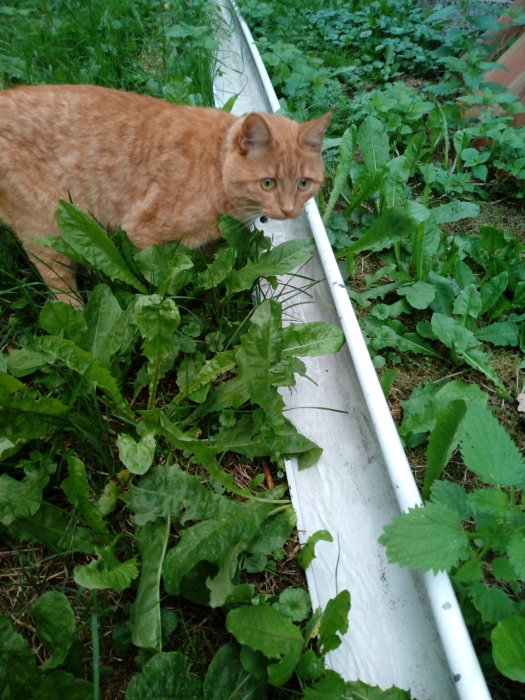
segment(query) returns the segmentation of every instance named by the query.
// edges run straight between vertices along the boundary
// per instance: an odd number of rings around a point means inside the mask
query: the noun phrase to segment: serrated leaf
[[[475,330],[474,333],[477,339],[483,341],[488,342],[496,346],[509,346],[514,347],[519,344],[519,325],[507,320],[502,322],[496,322]]]
[[[487,585],[481,582],[477,582],[469,587],[468,594],[477,610],[480,614],[484,623],[496,623],[512,614],[516,611],[516,604],[505,592],[502,588]]]
[[[448,506],[457,512],[461,520],[465,520],[469,517],[471,512],[467,500],[467,493],[464,488],[458,483],[447,481],[438,481],[433,482],[431,490],[431,500],[436,503],[440,503]]]
[[[132,641],[136,646],[158,651],[162,651],[162,632],[160,598],[160,587],[161,573],[169,535],[170,525],[170,520],[167,516],[148,523],[137,529],[136,538],[141,559],[141,569],[136,596],[132,607],[131,628],[131,635]]]
[[[521,615],[513,615],[498,623],[491,633],[493,659],[497,668],[502,674],[511,679],[525,684],[525,617]]]
[[[143,285],[130,270],[120,253],[103,228],[91,217],[79,208],[72,204],[61,200],[57,210],[57,222],[67,244],[94,269],[104,273],[111,279],[117,279],[128,284],[138,291],[145,293],[145,289]]]
[[[463,420],[467,411],[467,406],[464,400],[457,400],[449,402],[437,415],[435,427],[430,434],[426,454],[427,467],[425,471],[422,495],[424,500],[428,499],[432,485],[441,475],[444,468],[459,444]]]
[[[191,700],[200,700],[202,696],[202,685],[200,680],[192,675],[190,663],[186,656],[179,652],[159,652],[149,659],[144,665],[140,673],[133,676],[126,690],[126,700],[143,700],[148,697],[157,700],[172,700],[176,698]]]
[[[226,619],[226,628],[236,639],[239,643],[248,646],[253,650],[262,652],[267,658],[278,659],[301,650],[303,641],[300,629],[292,623],[288,617],[265,603],[254,606],[243,606],[230,611]]]
[[[525,535],[521,532],[512,533],[507,545],[507,553],[511,564],[518,577],[521,581],[525,581]]]
[[[348,627],[348,618],[351,602],[349,590],[343,590],[333,598],[329,600],[322,615],[319,627],[318,637],[321,653],[325,654],[339,647],[342,642],[340,635],[346,634]]]
[[[525,487],[525,461],[520,451],[503,427],[492,414],[489,410],[478,405],[471,405],[464,421],[464,431],[461,443],[461,453],[467,467],[487,483],[492,485]]]
[[[448,571],[469,555],[470,551],[468,538],[462,527],[461,520],[457,512],[445,505],[431,502],[422,507],[415,507],[397,517],[385,527],[379,540],[386,548],[389,561],[427,571]]]
[[[31,614],[36,622],[36,634],[51,655],[49,659],[41,666],[45,670],[55,668],[63,663],[72,644],[76,627],[74,613],[68,600],[64,594],[57,591],[48,590],[41,595],[31,609]]]
[[[110,547],[104,548],[96,548],[97,558],[93,560],[87,565],[80,565],[75,567],[73,571],[73,575],[75,582],[79,585],[91,590],[96,589],[110,589],[119,592],[127,588],[131,585],[131,581],[138,576],[138,566],[135,558],[133,557],[123,562],[119,561]]]

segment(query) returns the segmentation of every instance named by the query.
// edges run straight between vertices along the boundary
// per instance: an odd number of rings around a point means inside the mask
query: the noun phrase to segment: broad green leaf
[[[38,511],[30,517],[24,518],[17,518],[8,528],[9,532],[18,539],[38,542],[54,553],[73,552],[94,553],[97,543],[91,531],[77,526],[71,522],[71,513],[64,510],[47,502],[43,501]]]
[[[49,473],[45,466],[29,465],[25,470],[26,475],[21,481],[6,474],[0,475],[0,523],[7,526],[18,518],[32,518],[39,509],[42,501],[42,493],[49,480]]]
[[[413,203],[391,209],[385,209],[383,213],[378,217],[360,238],[347,249],[347,253],[352,255],[367,249],[378,250],[391,246],[396,242],[402,239],[409,239],[418,222]]]
[[[419,281],[412,284],[398,288],[398,294],[405,296],[408,302],[413,308],[420,309],[426,309],[431,304],[435,297],[436,293],[434,285],[423,281]]]
[[[291,677],[299,660],[301,655],[301,649],[297,649],[282,657],[278,662],[276,662],[268,665],[267,669],[269,682],[272,686],[279,687],[283,686]]]
[[[67,698],[67,700],[92,700],[94,692],[92,683],[64,671],[58,670],[46,676],[43,681],[36,691],[34,695],[31,696],[31,700],[55,700],[58,698]]]
[[[158,294],[146,296],[142,295],[136,297],[131,320],[138,328],[143,339],[142,352],[148,361],[146,369],[150,390],[150,406],[153,402],[158,383],[172,366],[175,358],[179,351],[179,344],[174,335],[180,323],[180,312],[171,298],[162,299]]]
[[[480,290],[481,306],[480,316],[484,314],[495,306],[502,296],[508,284],[509,276],[508,272],[504,270],[483,284]]]
[[[7,699],[32,698],[34,689],[38,685],[40,673],[37,669],[35,654],[25,637],[18,633],[13,625],[7,617],[0,616],[0,686],[3,696]]]
[[[468,594],[472,601],[476,609],[480,614],[483,622],[495,624],[517,611],[517,605],[503,589],[496,586],[491,586],[481,582],[477,582],[469,587]]]
[[[415,507],[397,517],[385,527],[379,540],[386,548],[389,561],[427,571],[448,571],[463,559],[469,556],[470,550],[468,538],[462,527],[461,520],[457,512],[445,505],[431,502],[422,507]]]
[[[307,591],[301,588],[294,588],[290,587],[285,589],[281,592],[277,601],[272,606],[287,616],[294,622],[301,622],[311,614],[311,602],[310,597]]]
[[[76,583],[80,586],[90,589],[110,589],[119,592],[127,588],[131,585],[131,581],[138,576],[138,569],[135,557],[133,557],[123,562],[118,560],[111,547],[100,548],[96,547],[97,558],[93,560],[87,565],[80,565],[75,567],[73,571],[73,576]]]
[[[67,597],[61,592],[49,590],[41,595],[31,609],[31,614],[36,623],[36,634],[47,650],[51,655],[42,666],[43,670],[55,668],[64,662],[73,641],[76,626],[74,614]]]
[[[229,247],[220,247],[214,255],[213,260],[204,271],[199,273],[196,277],[195,283],[197,287],[204,289],[211,289],[217,287],[233,273],[237,257],[236,249]]]
[[[203,700],[251,700],[266,700],[267,696],[265,681],[256,679],[245,670],[240,661],[239,648],[231,642],[220,647],[213,658],[204,679],[203,688]]]
[[[148,523],[137,529],[136,536],[142,564],[137,592],[132,608],[131,635],[132,641],[136,646],[158,651],[162,651],[162,634],[160,600],[160,587],[161,573],[170,530],[170,520],[167,516]]]
[[[525,581],[525,535],[521,532],[516,532],[510,536],[507,546],[507,553],[511,564],[516,573],[517,577],[522,581]]]
[[[310,565],[315,556],[315,545],[320,541],[333,542],[333,536],[326,530],[319,530],[311,535],[298,553],[297,558],[298,563],[305,569]]]
[[[474,335],[478,340],[488,342],[496,346],[509,346],[514,347],[519,344],[519,328],[518,324],[508,321],[502,321],[493,323],[489,325],[475,330]]]
[[[178,377],[179,392],[172,403],[178,404],[187,397],[193,398],[194,393],[205,387],[211,387],[212,382],[223,374],[232,370],[236,367],[236,362],[234,350],[226,350],[228,351],[219,352],[196,371],[189,375],[180,377],[185,381],[179,381],[180,369]]]
[[[525,488],[525,461],[520,451],[507,432],[487,408],[474,404],[469,407],[467,415],[464,421],[464,430],[461,445],[461,453],[467,467],[488,484],[499,486],[515,486],[521,489]]]
[[[178,594],[183,577],[202,561],[218,564],[219,572],[227,570],[226,575],[231,578],[235,572],[236,559],[252,540],[272,505],[249,501],[243,503],[239,503],[226,514],[219,518],[204,520],[182,531],[178,544],[167,552],[164,563],[163,578],[166,589],[172,594]],[[228,555],[235,557],[227,560]]]
[[[109,532],[105,523],[96,505],[92,502],[91,495],[85,466],[81,460],[70,454],[67,459],[68,469],[68,475],[62,482],[60,486],[71,504],[76,508],[82,520],[97,533],[104,535],[109,536]]]
[[[101,389],[124,413],[129,414],[130,410],[120,391],[116,381],[112,374],[95,359],[90,353],[83,350],[72,341],[56,336],[47,336],[36,339],[36,344],[48,357],[50,363],[58,362],[62,363],[77,373],[92,385]]]
[[[333,324],[322,322],[304,323],[290,324],[283,329],[282,339],[283,345],[283,355],[292,355],[300,357],[309,356],[315,356],[337,352],[342,346],[344,342],[344,336],[340,327]]]
[[[267,658],[278,659],[295,652],[300,652],[303,644],[303,639],[300,629],[285,615],[269,605],[262,603],[256,606],[244,606],[231,610],[226,617],[226,628],[236,639],[239,643],[248,646],[253,650],[262,652]]]
[[[256,262],[249,263],[239,270],[232,273],[227,280],[228,289],[232,293],[250,289],[255,281],[261,277],[270,277],[291,272],[303,265],[311,258],[315,251],[315,242],[309,238],[300,238],[281,243],[270,250],[261,254]]]
[[[83,314],[87,324],[87,328],[82,347],[89,352],[105,367],[109,368],[111,360],[124,344],[132,340],[133,334],[129,321],[129,313],[122,310],[115,297],[107,285],[99,284],[93,290],[83,310]]]
[[[458,446],[460,439],[462,424],[467,411],[467,406],[464,400],[455,400],[448,403],[436,416],[436,424],[430,435],[426,455],[427,464],[425,472],[422,495],[424,499],[428,499],[434,481],[440,477],[443,470]]]
[[[173,296],[179,293],[192,279],[194,263],[189,255],[180,243],[169,242],[149,246],[135,255],[135,260],[137,267],[144,276],[153,286],[156,293],[162,296],[168,295]]]
[[[248,546],[248,550],[253,554],[269,554],[282,548],[296,525],[297,520],[295,511],[292,506],[288,506],[274,515],[265,519],[257,533],[256,537],[252,540]]]
[[[431,490],[431,500],[436,503],[440,503],[448,506],[457,512],[461,520],[466,520],[471,515],[471,511],[468,505],[467,498],[467,493],[464,487],[457,483],[449,481],[438,481],[433,482]]]
[[[81,311],[64,302],[56,300],[48,300],[42,309],[39,316],[39,326],[50,334],[63,336],[75,342],[79,345],[83,344],[84,339],[87,329],[87,323]]]
[[[525,683],[525,617],[522,615],[513,615],[498,623],[493,630],[491,635],[493,660],[498,670],[505,676],[515,681]]]
[[[138,291],[145,293],[145,289],[143,285],[130,270],[123,258],[105,230],[91,217],[73,204],[61,200],[57,212],[57,222],[66,242],[77,254],[82,256],[91,267],[105,274],[111,279],[117,279],[128,284]]]
[[[506,395],[509,395],[504,386],[496,374],[494,369],[489,362],[489,358],[483,351],[479,349],[480,342],[473,333],[462,325],[458,320],[449,317],[442,314],[434,313],[431,321],[432,329],[439,340],[452,350],[453,354],[459,359],[463,360],[472,367],[486,376]]]
[[[140,673],[133,676],[126,690],[126,700],[143,700],[150,698],[157,700],[201,700],[202,696],[201,681],[192,675],[190,663],[186,656],[179,652],[159,652],[149,659],[144,665]]]
[[[373,116],[369,116],[363,120],[358,130],[357,137],[357,143],[368,171],[372,172],[387,164],[390,156],[388,136],[382,122]]]
[[[136,514],[134,518],[137,525],[144,525],[148,522],[167,516],[171,517],[174,521],[183,523],[189,520],[202,520],[212,518],[228,510],[230,501],[225,497],[220,496],[202,484],[198,476],[191,474],[175,465],[164,465],[153,468],[131,491],[128,508]]]
[[[377,351],[386,347],[392,347],[402,352],[412,352],[436,357],[440,357],[430,344],[426,342],[416,333],[405,332],[400,322],[392,320],[386,323],[382,323],[369,318],[365,326],[365,330],[370,336],[370,344],[373,349]]]
[[[455,298],[454,284],[451,280],[438,274],[431,270],[429,273],[428,278],[429,282],[434,286],[435,292],[435,297],[431,304],[431,307],[433,311],[444,314],[448,316],[452,315],[452,310]]]
[[[479,316],[481,309],[481,297],[474,284],[469,284],[460,293],[456,299],[453,306],[453,313],[466,319],[467,317],[476,318]]]
[[[136,440],[130,435],[122,433],[117,436],[116,445],[119,452],[119,457],[122,462],[129,471],[134,474],[141,475],[147,472],[153,462],[156,448],[156,444],[155,437],[149,433],[144,434],[139,440]]]
[[[348,618],[351,603],[350,598],[350,594],[348,590],[343,590],[333,598],[329,600],[322,615],[320,623],[318,637],[321,650],[323,654],[333,650],[339,647],[342,641],[340,636],[346,633],[348,629]]]
[[[479,214],[479,206],[473,202],[469,202],[457,200],[435,207],[430,210],[430,215],[436,224],[452,223],[465,218],[476,218]]]
[[[338,163],[336,169],[328,202],[323,217],[324,224],[326,224],[340,195],[348,182],[350,164],[354,154],[357,128],[353,125],[346,129],[342,136],[340,146]]]

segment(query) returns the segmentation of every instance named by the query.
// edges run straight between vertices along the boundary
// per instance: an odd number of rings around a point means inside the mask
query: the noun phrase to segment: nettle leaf
[[[457,483],[449,481],[438,481],[433,482],[431,489],[431,500],[436,503],[440,503],[450,507],[457,512],[461,520],[467,520],[471,513],[467,500],[467,493],[463,486]]]
[[[110,589],[119,592],[127,588],[131,585],[131,581],[138,576],[138,566],[135,558],[133,557],[123,562],[118,560],[111,547],[99,548],[94,548],[98,557],[86,565],[80,565],[75,567],[73,571],[73,576],[76,583],[80,586],[90,589]]]
[[[74,614],[69,601],[63,593],[50,590],[41,595],[31,609],[31,614],[36,623],[36,634],[51,656],[42,666],[43,670],[55,668],[64,662],[73,641],[76,626]]]
[[[481,582],[476,582],[469,587],[468,594],[477,610],[478,610],[484,623],[496,623],[514,613],[517,612],[517,605],[505,592],[502,588],[487,585]]]
[[[92,268],[105,274],[111,279],[117,279],[128,284],[138,291],[145,293],[146,291],[143,285],[131,271],[115,245],[111,240],[107,233],[93,218],[76,206],[64,201],[60,201],[57,211],[57,222],[67,244],[71,248],[87,262]]]
[[[348,628],[348,618],[351,602],[349,590],[343,590],[333,598],[329,600],[322,615],[319,627],[318,638],[321,653],[325,654],[338,648],[342,642],[340,635],[346,634]]]
[[[291,355],[301,357],[322,355],[336,352],[341,348],[344,343],[344,335],[341,328],[333,324],[322,322],[311,322],[309,323],[303,323],[291,324],[285,327],[282,334],[283,348],[283,355]]]
[[[422,493],[423,499],[428,499],[432,485],[440,476],[444,468],[459,444],[463,420],[467,411],[467,406],[464,400],[456,400],[448,403],[436,416],[436,424],[429,437],[426,455],[427,464],[424,477],[424,483]]]
[[[525,617],[522,615],[512,615],[498,623],[491,633],[492,649],[492,653],[495,665],[502,674],[511,679],[525,684]]]
[[[262,253],[256,262],[249,263],[239,270],[232,273],[227,280],[228,290],[233,293],[250,289],[256,280],[260,277],[266,278],[291,272],[304,264],[311,258],[315,251],[315,242],[309,238],[300,238],[281,243],[270,250]]]
[[[515,486],[519,488],[525,488],[525,461],[520,451],[503,427],[488,409],[475,404],[470,406],[463,425],[464,431],[461,443],[461,453],[467,467],[488,484],[503,486]]]
[[[131,636],[133,644],[137,646],[158,651],[162,650],[162,632],[160,598],[160,584],[162,567],[167,546],[170,528],[170,520],[167,516],[148,523],[137,529],[136,538],[141,559],[141,569],[137,592],[132,608],[131,625]]]
[[[448,571],[463,559],[468,557],[470,552],[469,540],[462,526],[461,519],[456,511],[443,504],[430,502],[423,507],[415,507],[397,517],[385,527],[379,540],[386,548],[389,561],[427,571],[431,570],[436,573],[443,570]]]
[[[298,563],[305,569],[309,566],[315,557],[315,545],[320,541],[333,542],[333,536],[326,530],[319,530],[311,535],[298,553],[297,558]]]
[[[91,495],[85,466],[81,460],[72,455],[68,455],[67,461],[68,467],[68,476],[62,482],[60,486],[71,504],[77,509],[84,523],[100,534],[110,536],[105,522],[101,516],[98,509],[91,499]]]
[[[264,679],[259,680],[245,670],[240,660],[240,651],[238,646],[232,643],[228,643],[219,648],[212,660],[204,679],[203,688],[203,700],[243,700],[267,700],[266,683]]]
[[[300,653],[303,643],[303,638],[300,630],[286,615],[267,604],[263,603],[256,606],[242,606],[230,611],[226,618],[226,627],[239,643],[247,646],[253,650],[261,652],[269,659],[279,659],[289,654]]]
[[[202,699],[202,684],[200,680],[192,675],[190,662],[185,655],[179,652],[159,652],[149,659],[144,665],[140,673],[133,676],[126,690],[126,700],[143,700],[147,698],[155,698],[155,700],[172,700],[176,698],[198,700]]]
[[[131,473],[139,475],[145,474],[152,465],[156,449],[156,441],[154,436],[150,433],[146,433],[137,441],[130,435],[122,433],[117,436],[116,444],[119,452],[119,458],[125,466]]]

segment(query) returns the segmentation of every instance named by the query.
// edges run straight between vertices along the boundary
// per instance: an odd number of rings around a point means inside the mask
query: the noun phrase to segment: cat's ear
[[[305,148],[305,149],[321,153],[324,134],[331,119],[331,113],[326,113],[326,114],[316,119],[306,122],[300,126],[300,130],[298,140],[300,146]]]
[[[243,118],[239,139],[239,148],[241,155],[245,155],[251,151],[258,151],[265,150],[269,145],[272,139],[270,128],[261,114],[255,112],[247,115]]]

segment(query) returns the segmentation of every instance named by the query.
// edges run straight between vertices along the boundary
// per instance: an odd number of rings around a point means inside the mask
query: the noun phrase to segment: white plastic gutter
[[[300,471],[292,459],[285,467],[302,543],[317,530],[329,530],[335,542],[319,542],[316,547],[316,556],[306,573],[313,606],[324,607],[329,599],[345,588],[351,592],[352,602],[348,631],[340,648],[330,653],[328,664],[348,680],[359,679],[386,689],[393,685],[410,690],[418,700],[490,700],[490,696],[448,575],[421,574],[389,563],[377,540],[385,525],[401,512],[421,503],[421,498],[377,376],[315,202],[310,199],[301,218],[285,222],[270,221],[262,226],[275,243],[295,237],[313,236],[318,254],[299,274],[315,282],[306,287],[307,280],[292,277],[282,280],[278,293],[290,321],[322,320],[341,324],[347,344],[337,355],[306,359],[308,378],[298,377],[297,386],[283,393],[290,418],[301,432],[323,447],[323,455],[316,466]],[[278,111],[280,104],[250,32],[231,0],[217,0],[229,31],[223,32],[218,57],[220,71],[215,80],[215,101],[219,107],[233,95],[239,95],[233,111],[240,115],[250,111]]]

